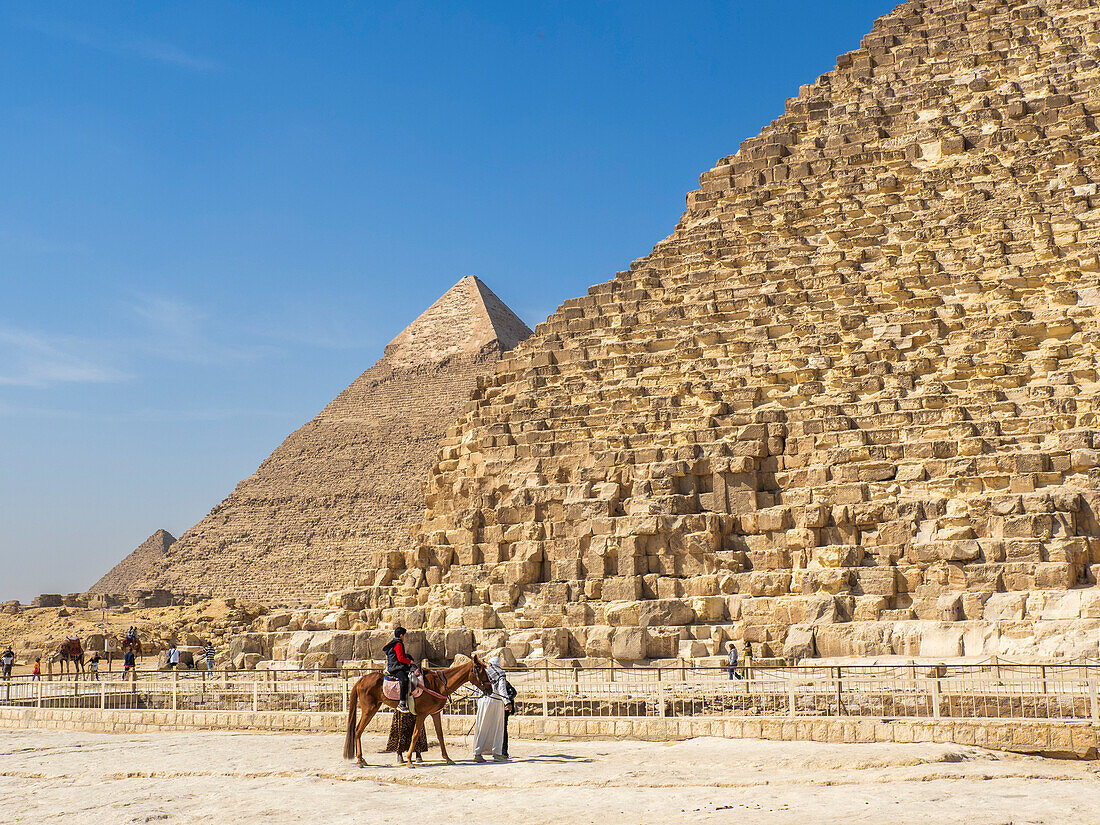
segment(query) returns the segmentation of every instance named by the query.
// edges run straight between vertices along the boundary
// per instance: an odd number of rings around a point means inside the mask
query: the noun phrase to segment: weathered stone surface
[[[1091,586],[1100,548],[1096,407],[1100,290],[1100,140],[1095,125],[1100,75],[1093,56],[1100,10],[1073,0],[914,2],[880,18],[860,48],[786,104],[786,113],[703,176],[674,232],[619,276],[566,303],[500,363],[443,443],[427,482],[425,523],[392,592],[424,582],[430,603],[439,589],[467,582],[472,603],[490,603],[481,584],[509,586],[490,602],[503,628],[610,625],[613,656],[642,655],[667,643],[638,630],[681,623],[667,608],[682,599],[699,623],[735,623],[761,656],[783,655],[790,626],[814,623],[817,649],[961,656],[965,632],[975,647],[995,643],[989,622],[1020,615],[1020,606],[1001,594]],[[732,594],[787,602],[754,604],[735,619],[718,597]],[[585,635],[586,653],[606,650],[605,632]],[[917,629],[884,634],[878,622],[915,621]],[[1047,615],[1074,612],[1067,602]],[[803,630],[791,645],[805,651]]]

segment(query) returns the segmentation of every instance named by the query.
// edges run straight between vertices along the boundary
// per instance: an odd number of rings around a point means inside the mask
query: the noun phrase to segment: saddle
[[[382,688],[383,695],[387,698],[398,702],[400,698],[400,683],[398,679],[384,672],[384,678]],[[410,698],[416,699],[424,693],[424,687],[422,678],[418,677],[416,673],[410,671],[409,676],[410,687],[409,694]]]

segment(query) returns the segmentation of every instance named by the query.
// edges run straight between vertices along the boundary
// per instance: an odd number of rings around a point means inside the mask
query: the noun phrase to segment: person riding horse
[[[404,713],[409,713],[407,702],[410,684],[409,678],[410,670],[414,663],[412,659],[407,655],[404,644],[405,628],[399,626],[394,629],[394,638],[382,649],[387,658],[387,673],[399,681],[400,689],[400,698],[397,710]]]

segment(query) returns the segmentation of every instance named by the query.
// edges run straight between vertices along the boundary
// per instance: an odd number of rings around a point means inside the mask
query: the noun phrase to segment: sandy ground
[[[0,821],[11,823],[343,823],[544,823],[824,823],[926,823],[949,824],[1100,823],[1100,765],[1015,756],[950,745],[835,745],[708,739],[676,743],[515,741],[510,763],[477,765],[470,761],[470,741],[452,740],[451,757],[462,760],[453,767],[438,762],[438,749],[429,750],[427,763],[413,769],[398,766],[379,751],[382,737],[363,737],[369,767],[360,769],[341,759],[342,736],[201,732],[113,736],[73,732],[0,730]]]

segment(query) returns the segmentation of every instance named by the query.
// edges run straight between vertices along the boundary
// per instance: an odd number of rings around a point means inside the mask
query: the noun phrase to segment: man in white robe
[[[485,755],[491,754],[496,761],[505,761],[506,757],[502,754],[505,719],[505,708],[508,698],[505,674],[500,664],[500,657],[494,657],[485,672],[493,686],[493,693],[489,696],[483,695],[478,699],[474,733],[474,762],[485,762]]]

